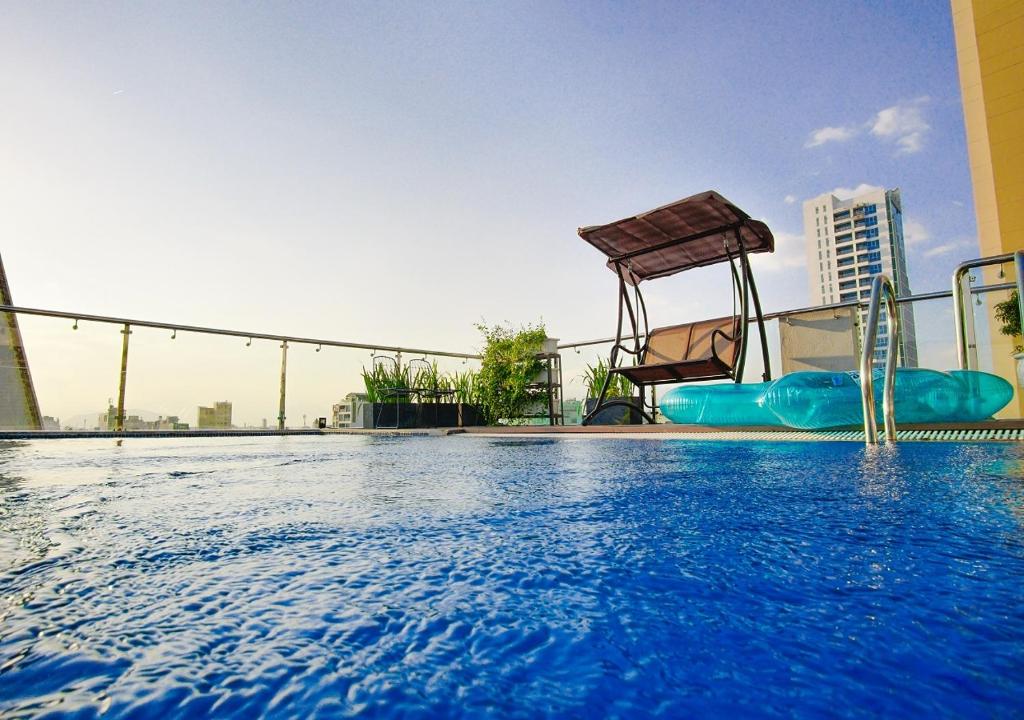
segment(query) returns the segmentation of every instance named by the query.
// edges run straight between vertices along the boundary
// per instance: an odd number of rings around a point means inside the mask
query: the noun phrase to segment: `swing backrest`
[[[704,361],[716,358],[730,369],[735,368],[741,343],[740,324],[738,315],[659,328],[649,331],[646,346],[640,365],[658,365]]]

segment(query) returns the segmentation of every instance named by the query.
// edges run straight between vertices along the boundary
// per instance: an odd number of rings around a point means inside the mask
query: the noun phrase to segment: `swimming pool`
[[[340,436],[230,439],[75,441],[0,442],[0,714],[195,717],[207,716],[622,716],[654,714],[701,716],[1006,716],[1021,712],[1024,683],[1024,445],[909,443],[873,451],[858,443],[750,443],[573,439],[559,440]]]

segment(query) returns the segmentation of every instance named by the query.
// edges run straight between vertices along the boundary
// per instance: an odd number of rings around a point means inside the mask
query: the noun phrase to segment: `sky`
[[[577,227],[608,222],[713,188],[774,230],[778,250],[755,264],[766,311],[809,304],[802,247],[801,202],[824,192],[848,194],[863,185],[901,188],[913,291],[946,290],[953,265],[978,254],[950,9],[946,2],[600,2],[8,3],[0,32],[0,250],[17,305],[293,335],[472,352],[482,345],[476,323],[544,323],[550,334],[568,341],[607,336],[614,332],[616,283],[599,254],[576,235]],[[276,416],[279,350],[275,345],[138,330],[133,334],[127,406],[194,417],[196,405],[231,399],[241,423]],[[117,328],[24,318],[22,328],[43,413],[64,417],[100,411],[116,393],[121,343]],[[370,353],[299,348],[289,353],[289,421],[329,414],[331,402],[360,387],[358,372]],[[646,292],[654,326],[720,315],[731,309],[726,271],[717,267],[651,284]]]

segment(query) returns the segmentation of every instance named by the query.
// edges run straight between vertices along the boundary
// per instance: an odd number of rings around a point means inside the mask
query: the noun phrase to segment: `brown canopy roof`
[[[689,269],[723,262],[739,251],[735,233],[738,228],[746,253],[774,252],[774,238],[765,223],[750,219],[748,215],[715,191],[707,191],[652,210],[642,214],[605,225],[579,228],[578,235],[609,257],[608,265],[614,272],[618,262],[626,269],[624,276],[631,285],[645,280],[664,277]]]

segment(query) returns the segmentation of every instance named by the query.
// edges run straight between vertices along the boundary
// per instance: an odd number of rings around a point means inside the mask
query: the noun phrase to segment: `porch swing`
[[[765,224],[752,218],[715,191],[707,191],[629,218],[604,225],[580,228],[577,234],[608,257],[607,265],[618,277],[618,316],[616,337],[611,352],[608,373],[594,409],[583,419],[583,425],[589,425],[604,408],[635,405],[628,399],[606,397],[613,375],[623,376],[639,389],[642,415],[650,424],[654,422],[655,402],[646,403],[647,386],[726,379],[742,383],[750,321],[749,310],[752,301],[760,337],[765,381],[771,376],[763,314],[749,259],[751,253],[774,252],[774,237]],[[640,283],[723,262],[729,263],[732,284],[733,314],[726,317],[650,329]],[[619,364],[622,353],[632,357],[634,364]],[[625,322],[628,317],[628,336],[624,339]]]

